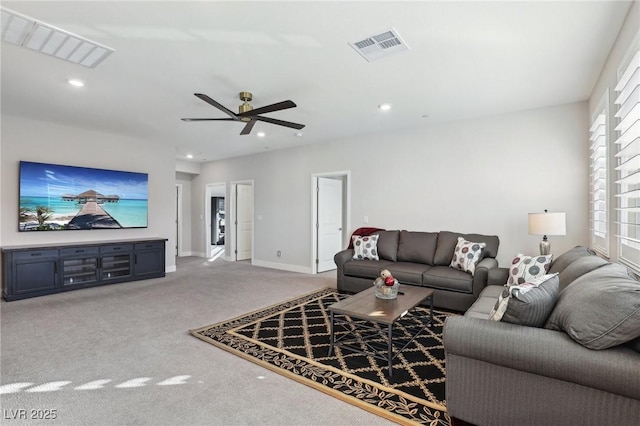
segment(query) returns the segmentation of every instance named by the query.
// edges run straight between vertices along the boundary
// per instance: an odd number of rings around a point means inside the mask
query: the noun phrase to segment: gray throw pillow
[[[490,319],[498,319],[500,310],[505,310],[499,319],[500,321],[525,326],[542,328],[544,326],[558,299],[559,291],[559,279],[557,274],[543,276],[524,284],[506,287],[501,298],[499,299],[490,315]],[[500,309],[500,303],[506,303],[506,309]],[[498,315],[493,315],[494,310]]]
[[[619,345],[640,337],[640,283],[629,276],[626,268],[618,264],[608,264],[579,277],[563,290],[554,309],[545,326],[548,329],[564,331],[574,340],[587,348],[599,350]]]

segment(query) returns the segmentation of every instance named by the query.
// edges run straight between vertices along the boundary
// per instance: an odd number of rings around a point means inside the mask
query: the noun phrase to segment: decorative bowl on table
[[[375,293],[376,297],[383,299],[394,299],[398,296],[399,283],[397,279],[393,278],[387,270],[383,270],[380,277],[376,278],[373,284],[375,288]]]

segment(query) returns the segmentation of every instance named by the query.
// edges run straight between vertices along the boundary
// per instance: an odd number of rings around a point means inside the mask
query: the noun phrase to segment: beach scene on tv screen
[[[140,228],[147,227],[148,201],[148,174],[142,173],[28,162],[20,162],[20,205],[19,212],[20,220],[19,231],[40,231],[98,229]]]

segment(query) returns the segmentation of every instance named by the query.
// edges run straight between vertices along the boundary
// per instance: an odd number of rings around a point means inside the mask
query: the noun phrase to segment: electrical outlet
[[[280,250],[278,250],[277,253],[277,257],[281,257],[282,254]]]

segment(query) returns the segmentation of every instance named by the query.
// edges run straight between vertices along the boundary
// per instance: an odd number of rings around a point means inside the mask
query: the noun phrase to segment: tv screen
[[[148,216],[148,174],[142,173],[99,169],[21,161],[19,176],[19,231],[83,230],[96,229],[146,228]]]

